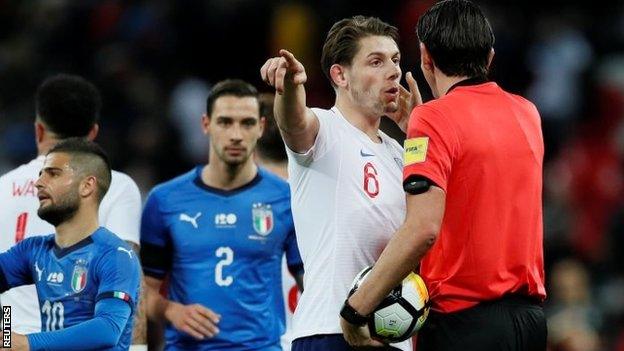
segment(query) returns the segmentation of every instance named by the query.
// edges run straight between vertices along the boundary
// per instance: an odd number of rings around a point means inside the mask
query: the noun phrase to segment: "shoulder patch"
[[[418,137],[416,138],[406,139],[404,143],[404,166],[408,166],[415,163],[420,163],[425,162],[427,153],[429,137]]]

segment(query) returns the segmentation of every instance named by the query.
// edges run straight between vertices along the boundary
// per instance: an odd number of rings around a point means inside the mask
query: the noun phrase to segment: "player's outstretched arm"
[[[276,89],[274,111],[275,119],[287,146],[292,150],[299,153],[306,153],[313,145],[319,130],[319,122],[317,117],[306,105],[306,95],[304,84],[308,79],[303,64],[297,60],[293,54],[286,50],[279,50],[279,56],[268,59],[260,70],[261,77],[268,84]]]
[[[165,299],[159,292],[160,288],[162,284],[162,280],[153,277],[145,276],[146,289],[147,313],[149,319],[157,321],[162,320],[167,320],[178,330],[188,334],[199,340],[214,337],[219,331],[217,325],[220,319],[220,315],[200,304],[185,305]]]

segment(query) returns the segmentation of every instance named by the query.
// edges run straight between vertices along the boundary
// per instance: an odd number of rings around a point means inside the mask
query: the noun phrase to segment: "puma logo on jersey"
[[[192,226],[197,229],[198,228],[197,219],[201,216],[201,212],[199,212],[193,217],[192,217],[184,213],[180,214],[179,219],[181,221],[183,221],[191,223]]]
[[[132,251],[131,249],[127,249],[122,247],[118,247],[117,250],[120,251],[127,253],[129,256],[131,260],[132,258]]]
[[[37,273],[38,280],[36,281],[40,281],[42,276],[43,270],[44,269],[40,269],[38,265],[38,262],[35,262],[35,269]]]

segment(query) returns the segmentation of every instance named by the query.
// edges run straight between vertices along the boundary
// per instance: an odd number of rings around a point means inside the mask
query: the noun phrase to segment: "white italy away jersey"
[[[304,290],[294,315],[293,324],[293,337],[298,338],[318,334],[340,334],[339,312],[357,273],[376,261],[393,234],[403,222],[405,214],[405,197],[402,185],[402,148],[396,141],[380,131],[381,143],[374,143],[366,134],[349,123],[335,106],[332,110],[312,109],[320,121],[320,130],[312,148],[306,154],[298,154],[288,149],[289,165],[289,179],[292,195],[292,209],[299,248],[304,265]],[[407,350],[413,350],[409,341],[394,346]]]
[[[4,252],[24,238],[54,233],[54,227],[37,216],[37,210],[39,206],[35,184],[39,173],[44,164],[45,156],[40,156],[30,162],[15,169],[0,177],[0,252]],[[100,225],[120,236],[124,240],[139,244],[139,231],[141,211],[141,196],[138,188],[134,181],[127,175],[113,170],[111,185],[100,205],[99,212],[99,221]],[[11,306],[13,331],[20,333],[28,333],[39,332],[41,328],[37,295],[34,285],[30,285],[9,290],[0,296],[0,303]]]

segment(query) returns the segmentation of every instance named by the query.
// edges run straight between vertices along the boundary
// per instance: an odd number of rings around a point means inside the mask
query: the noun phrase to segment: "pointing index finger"
[[[293,66],[297,65],[298,61],[297,60],[293,54],[287,50],[283,49],[282,48],[279,52],[280,56],[284,57],[289,67],[293,67]]]

